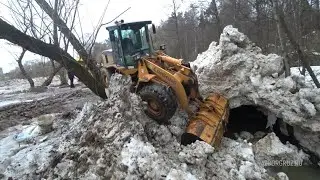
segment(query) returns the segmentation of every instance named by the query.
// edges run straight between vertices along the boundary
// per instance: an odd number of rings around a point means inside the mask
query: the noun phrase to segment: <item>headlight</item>
[[[133,58],[136,62],[138,60],[141,59],[141,54],[140,53],[135,55],[134,54]]]

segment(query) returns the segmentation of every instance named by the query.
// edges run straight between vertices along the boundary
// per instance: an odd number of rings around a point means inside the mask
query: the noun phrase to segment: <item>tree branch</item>
[[[40,55],[53,59],[61,64],[65,64],[67,69],[72,69],[81,82],[82,82],[96,94],[102,98],[107,98],[105,92],[105,88],[99,78],[98,80],[89,73],[85,68],[75,61],[73,57],[66,52],[60,48],[50,44],[45,43],[40,40],[34,38],[23,33],[17,29],[0,18],[0,39],[5,39],[13,43],[18,45],[27,50]]]

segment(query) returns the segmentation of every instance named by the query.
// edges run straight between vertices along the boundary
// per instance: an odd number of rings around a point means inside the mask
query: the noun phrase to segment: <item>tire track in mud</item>
[[[44,114],[58,113],[62,113],[71,111],[77,108],[82,108],[83,104],[88,101],[95,98],[95,97],[90,91],[86,91],[81,89],[74,91],[50,96],[44,99],[32,101],[33,102],[24,102],[17,104],[10,105],[0,108],[0,131],[19,124],[29,124],[33,118],[37,117]]]

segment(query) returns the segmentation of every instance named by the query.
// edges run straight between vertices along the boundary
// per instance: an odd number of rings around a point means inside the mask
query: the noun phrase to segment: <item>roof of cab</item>
[[[138,21],[134,22],[123,23],[120,25],[128,25],[131,26],[129,25],[140,24],[152,24],[152,21]],[[114,26],[109,26],[105,28],[108,30],[113,30],[117,28],[119,26],[116,25],[112,25]]]

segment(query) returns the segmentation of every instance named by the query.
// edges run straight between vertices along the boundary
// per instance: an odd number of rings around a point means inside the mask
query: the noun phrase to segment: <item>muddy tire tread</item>
[[[143,101],[144,99],[143,97],[147,95],[155,97],[157,97],[158,100],[163,103],[163,106],[166,110],[165,114],[158,118],[154,117],[147,112],[146,113],[149,117],[155,120],[161,124],[167,124],[170,122],[169,121],[175,113],[178,105],[177,102],[176,98],[171,88],[169,88],[163,85],[153,83],[151,84],[145,85],[145,86],[141,88],[141,89],[138,93],[142,99]]]

